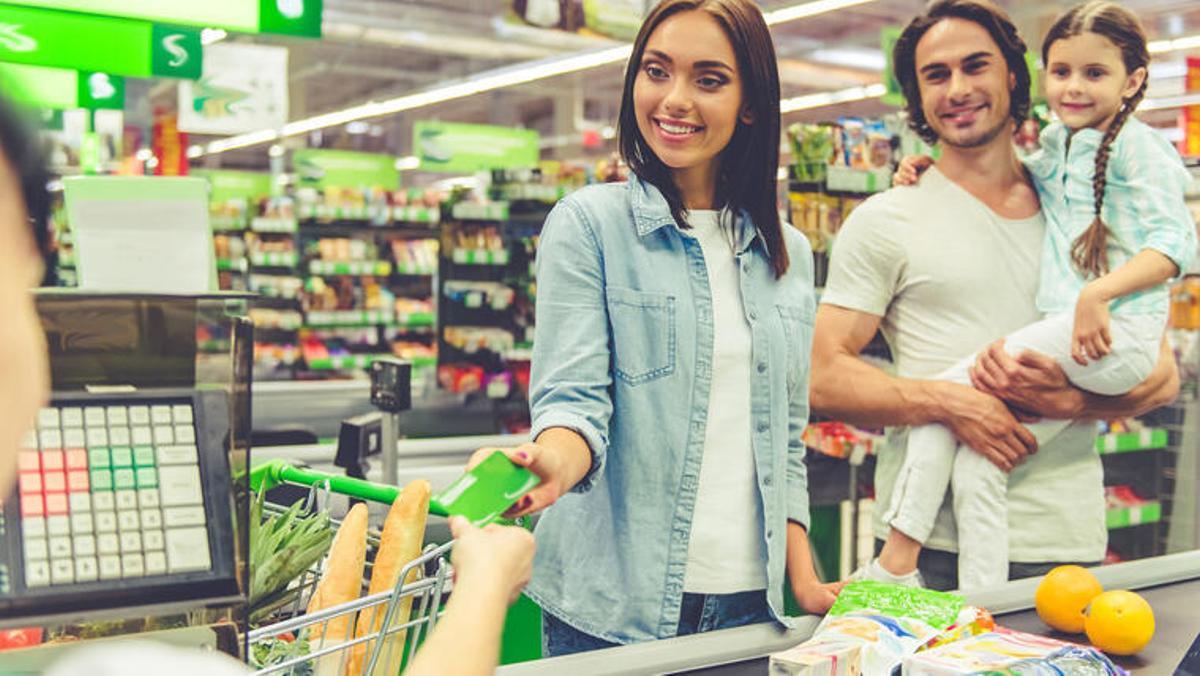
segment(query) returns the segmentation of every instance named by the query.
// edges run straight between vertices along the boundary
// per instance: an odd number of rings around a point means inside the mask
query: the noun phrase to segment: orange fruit
[[[1093,599],[1086,614],[1085,628],[1089,641],[1104,652],[1116,655],[1131,655],[1137,653],[1148,644],[1155,632],[1155,620],[1151,606],[1144,598],[1134,592],[1121,590],[1104,592]]]
[[[1091,601],[1103,592],[1102,586],[1092,573],[1082,567],[1075,565],[1065,565],[1056,567],[1046,574],[1038,586],[1035,595],[1035,606],[1038,616],[1050,627],[1069,633],[1080,633],[1084,631],[1085,611]]]

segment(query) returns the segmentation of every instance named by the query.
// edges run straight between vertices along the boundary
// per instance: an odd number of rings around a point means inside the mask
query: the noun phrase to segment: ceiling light
[[[1188,36],[1179,38],[1162,40],[1149,42],[1147,45],[1148,51],[1152,54],[1156,54],[1175,51],[1194,49],[1200,48],[1200,34]]]
[[[203,46],[207,46],[225,39],[229,35],[224,29],[204,28],[201,33],[201,42]]]
[[[420,161],[418,157],[414,156],[407,156],[405,157],[397,158],[395,162],[395,168],[399,171],[405,171],[417,169],[420,165]]]
[[[872,71],[877,73],[884,70],[887,65],[886,57],[880,49],[845,48],[830,48],[828,49],[818,49],[808,54],[808,59],[825,64],[841,66]]]
[[[367,118],[391,114],[439,103],[476,94],[621,62],[628,59],[632,50],[631,44],[568,56],[546,59],[516,66],[490,70],[459,82],[380,102],[370,102],[346,109],[285,124],[280,131],[262,130],[209,143],[204,150],[206,155],[272,141],[283,136],[291,136]],[[876,0],[817,0],[765,13],[764,18],[769,26],[867,3]]]
[[[781,113],[787,113],[832,105],[876,98],[886,93],[886,86],[880,83],[859,87],[853,87],[841,90],[829,92],[822,92],[794,97],[781,102]]]

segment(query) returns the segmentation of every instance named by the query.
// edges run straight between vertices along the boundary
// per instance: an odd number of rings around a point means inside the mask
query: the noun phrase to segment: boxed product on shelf
[[[486,307],[493,310],[500,311],[507,309],[512,305],[515,298],[515,290],[506,284],[498,282],[482,282],[451,280],[444,283],[444,295],[448,300],[459,303],[468,308],[479,308]]]
[[[803,441],[809,447],[823,454],[839,458],[849,458],[853,456],[874,454],[876,446],[884,441],[882,436],[859,429],[841,422],[827,421],[809,425],[803,432]]]
[[[511,333],[501,328],[493,327],[451,326],[444,329],[444,339],[447,344],[469,354],[484,350],[499,354],[512,349],[515,342]]]
[[[1200,276],[1188,276],[1173,286],[1171,294],[1171,304],[1170,325],[1173,329],[1195,331],[1200,331]]]
[[[303,318],[297,310],[284,310],[268,308],[251,308],[248,313],[255,326],[261,329],[275,329],[290,330],[299,328],[303,323]]]
[[[455,394],[469,394],[480,390],[483,386],[485,376],[484,369],[480,366],[472,364],[441,364],[437,370],[437,377],[439,385],[444,389]]]
[[[439,246],[437,239],[419,239],[415,240],[393,239],[391,243],[392,254],[396,264],[397,271],[402,273],[411,272],[431,272],[437,269],[438,264]]]
[[[298,277],[260,274],[250,274],[249,279],[249,290],[269,297],[293,299],[298,297],[303,287],[303,280]]]

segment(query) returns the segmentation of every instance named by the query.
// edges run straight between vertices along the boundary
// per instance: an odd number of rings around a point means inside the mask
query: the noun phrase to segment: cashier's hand
[[[816,580],[801,587],[792,590],[798,605],[807,613],[821,615],[825,615],[835,602],[838,595],[848,581],[843,581],[828,583],[822,583]]]
[[[468,471],[497,451],[503,451],[515,465],[527,468],[541,478],[539,485],[513,505],[503,516],[510,518],[516,518],[538,512],[550,506],[573,486],[579,480],[570,476],[571,468],[563,461],[563,454],[553,452],[544,444],[528,442],[517,447],[505,448],[490,447],[480,449],[473,454],[467,465]]]
[[[1024,461],[1025,457],[1037,451],[1037,441],[1031,432],[1023,426],[1006,404],[997,397],[968,386],[947,382],[938,382],[936,395],[941,403],[943,412],[939,422],[947,426],[956,439],[983,456],[1003,471],[1008,472]]]
[[[531,533],[524,528],[491,524],[481,529],[474,526],[464,517],[454,516],[449,519],[450,530],[455,540],[451,560],[454,567],[456,584],[491,589],[502,589],[506,591],[510,606],[531,579],[536,543]]]
[[[1041,417],[1056,419],[1074,419],[1080,417],[1087,402],[1082,392],[1071,385],[1064,371],[1051,357],[1032,351],[1026,351],[1015,357],[1009,354],[1002,339],[993,343],[980,353],[970,372],[972,382],[977,389],[1003,400],[1021,417],[1027,421],[1034,421]]]

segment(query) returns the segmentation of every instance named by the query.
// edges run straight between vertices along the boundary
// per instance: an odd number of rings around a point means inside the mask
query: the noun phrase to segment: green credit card
[[[443,516],[461,515],[476,525],[480,526],[494,521],[527,493],[540,483],[540,478],[528,469],[515,465],[502,451],[497,451],[481,463],[460,477],[447,488],[432,498],[430,504],[430,513]]]

